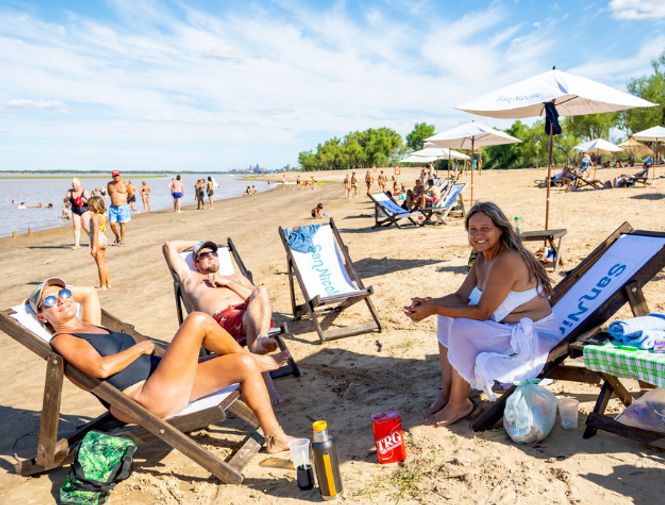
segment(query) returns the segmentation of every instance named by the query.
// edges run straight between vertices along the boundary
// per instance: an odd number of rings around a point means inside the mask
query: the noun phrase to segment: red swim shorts
[[[223,328],[241,345],[246,345],[246,337],[243,333],[242,327],[243,319],[249,303],[249,298],[244,301],[244,302],[230,306],[218,312],[212,316],[218,323]],[[271,326],[274,324],[271,318]]]

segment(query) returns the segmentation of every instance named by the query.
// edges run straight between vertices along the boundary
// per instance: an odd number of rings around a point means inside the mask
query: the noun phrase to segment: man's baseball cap
[[[111,173],[112,176],[118,176],[120,175],[120,171],[118,170],[113,170]]]
[[[212,241],[200,241],[194,246],[193,251],[194,259],[197,259],[198,254],[201,249],[210,249],[215,252],[219,249],[216,243]]]
[[[39,311],[39,305],[41,304],[44,290],[50,286],[59,286],[65,288],[66,284],[64,280],[58,278],[52,277],[54,278],[49,278],[44,281],[37,287],[34,290],[27,300],[27,302],[36,315]]]

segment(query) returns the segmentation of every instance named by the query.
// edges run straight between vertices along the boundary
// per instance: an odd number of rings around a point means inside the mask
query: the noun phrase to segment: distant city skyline
[[[483,93],[556,66],[624,90],[628,79],[651,73],[650,62],[665,49],[665,2],[650,0],[626,0],[535,2],[508,0],[468,2],[407,0],[250,2],[126,0],[88,1],[35,1],[5,0],[0,8],[0,166],[0,170],[103,170],[219,172],[258,164],[272,170],[297,163],[298,152],[314,148],[328,138],[374,127],[389,127],[406,136],[416,122],[427,121],[442,130],[475,118],[453,107]],[[488,119],[483,121],[504,129],[511,122]]]

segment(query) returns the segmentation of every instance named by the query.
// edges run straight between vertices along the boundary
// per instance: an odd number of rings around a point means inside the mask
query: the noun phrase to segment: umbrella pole
[[[549,229],[549,217],[550,197],[551,177],[553,158],[553,128],[550,123],[549,142],[549,156],[547,178],[546,206],[545,223],[545,230]]]
[[[474,167],[473,165],[475,157],[474,154],[475,141],[475,137],[472,137],[472,147],[471,168],[471,191],[470,202],[470,206],[473,207],[473,197],[474,185],[473,181],[474,177]]]

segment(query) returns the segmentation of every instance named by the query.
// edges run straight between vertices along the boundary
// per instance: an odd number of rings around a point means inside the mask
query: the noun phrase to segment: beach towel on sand
[[[611,323],[608,328],[608,333],[617,341],[623,344],[644,349],[652,349],[657,340],[665,340],[665,314],[659,313],[651,313],[650,315],[637,317],[625,320],[618,320]]]

